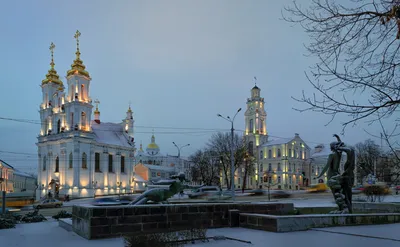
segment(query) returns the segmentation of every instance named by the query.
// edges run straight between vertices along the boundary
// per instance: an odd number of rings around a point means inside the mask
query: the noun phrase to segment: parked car
[[[47,199],[40,201],[40,202],[33,205],[33,207],[37,209],[46,208],[57,208],[62,207],[63,203],[63,202],[60,201],[55,199]]]
[[[5,213],[9,213],[18,212],[22,210],[15,208],[7,208],[6,206],[5,211]],[[4,213],[2,212],[2,208],[0,204],[0,214]]]
[[[216,186],[204,186],[202,187],[201,187],[188,194],[189,198],[193,199],[196,198],[213,195],[220,194],[221,192],[220,188]]]

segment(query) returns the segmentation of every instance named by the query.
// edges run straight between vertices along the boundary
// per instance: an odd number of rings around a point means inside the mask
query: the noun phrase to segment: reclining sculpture
[[[181,173],[177,175],[171,175],[170,180],[166,180],[159,182],[154,182],[153,185],[169,185],[169,188],[156,188],[150,189],[141,194],[141,195],[128,205],[141,205],[145,204],[149,201],[153,201],[155,203],[168,203],[167,200],[176,194],[177,194],[184,190],[187,186],[182,183],[185,182],[190,182],[185,178],[185,174]]]

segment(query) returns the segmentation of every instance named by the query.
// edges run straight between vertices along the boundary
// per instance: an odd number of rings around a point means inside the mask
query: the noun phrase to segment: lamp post
[[[1,176],[0,179],[0,188],[2,195],[2,214],[5,214],[6,212],[6,191],[2,189],[2,184],[4,180]],[[0,168],[1,170],[1,166]]]
[[[190,144],[187,144],[179,147],[175,142],[172,142],[174,145],[178,150],[178,156],[177,156],[179,160],[180,156],[180,153],[181,149],[185,147],[190,146]]]
[[[191,146],[190,145],[190,144],[183,145],[179,147],[175,142],[172,142],[174,145],[178,150],[178,154],[177,158],[178,158],[179,165],[181,165],[180,158],[181,149],[185,147]]]
[[[228,115],[226,118],[221,115],[222,114],[217,114],[218,117],[222,118],[231,123],[231,185],[232,195],[232,199],[235,200],[235,194],[234,175],[234,135],[234,128],[233,123],[234,125],[234,120],[237,115],[241,110],[241,108],[239,108],[232,119]]]
[[[268,201],[272,200],[271,199],[271,195],[270,192],[271,182],[272,178],[271,173],[272,175],[276,173],[275,172],[271,170],[267,170],[269,171],[266,173],[268,177],[268,183],[267,187]]]

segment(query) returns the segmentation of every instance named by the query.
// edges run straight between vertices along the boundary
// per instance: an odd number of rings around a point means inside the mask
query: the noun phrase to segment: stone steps
[[[59,227],[60,227],[68,231],[72,231],[73,230],[72,225],[72,219],[70,218],[66,218],[62,219],[59,219]]]
[[[380,213],[358,214],[325,214],[303,215],[288,215],[282,216],[262,214],[240,213],[239,216],[239,223],[240,227],[276,232],[287,232],[308,230],[314,228],[341,226],[370,225],[381,224],[400,223],[400,213]]]

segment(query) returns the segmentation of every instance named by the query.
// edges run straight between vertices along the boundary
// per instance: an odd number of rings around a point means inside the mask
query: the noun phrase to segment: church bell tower
[[[257,153],[257,148],[268,141],[268,135],[266,127],[266,120],[267,114],[265,110],[265,105],[264,98],[261,97],[260,94],[261,89],[257,85],[255,81],[255,86],[251,90],[251,97],[247,99],[247,109],[244,114],[245,118],[245,139],[248,146],[248,150],[249,154],[254,155]]]

